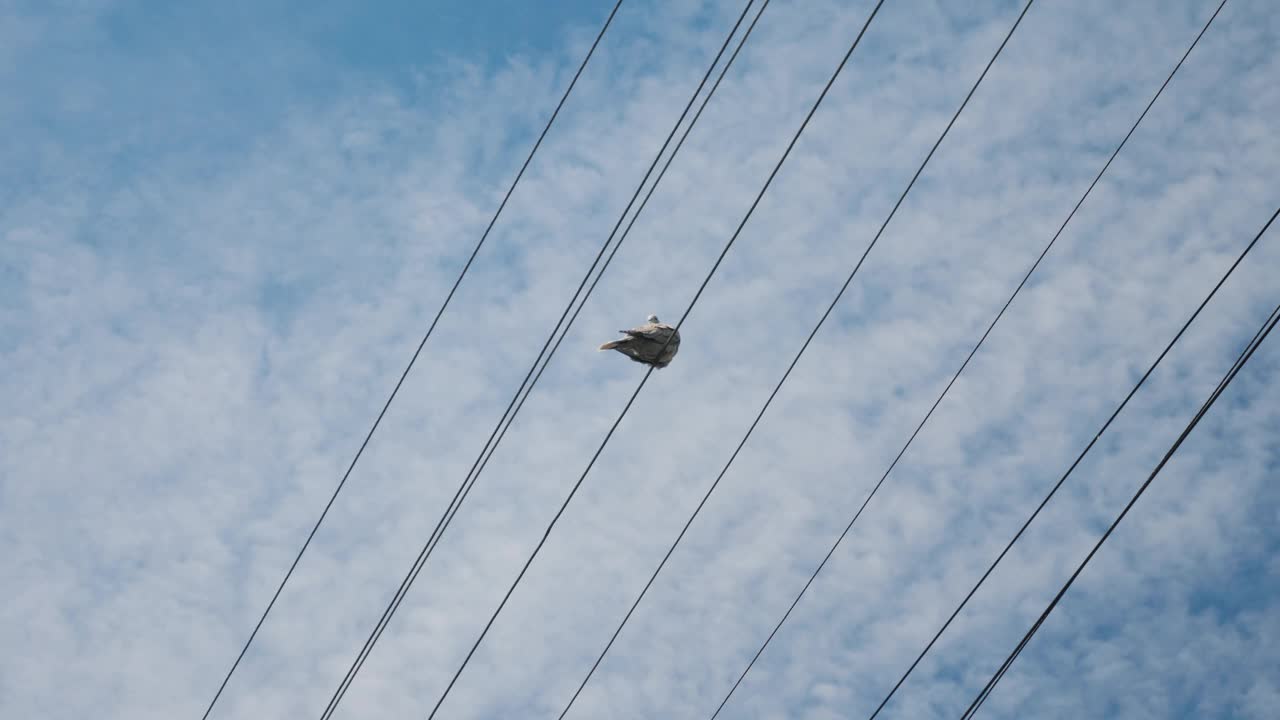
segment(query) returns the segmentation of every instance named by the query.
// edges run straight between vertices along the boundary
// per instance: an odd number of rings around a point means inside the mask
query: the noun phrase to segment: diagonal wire
[[[1107,419],[1095,435],[1055,484],[1005,547],[972,588],[881,703],[869,719],[877,715],[967,604],[1035,519],[1118,416],[1172,348],[1227,279],[1259,240],[1277,216],[1273,215],[1264,227],[1231,266],[1144,374]]]
[[[764,0],[755,16],[706,97],[674,148],[657,177],[625,229],[619,243],[615,244],[603,267],[607,267],[612,261],[632,227],[652,196],[654,191],[684,143],[699,118],[748,39],[771,0]],[[585,298],[569,320],[570,326],[575,321],[585,305]],[[603,270],[596,277],[587,291],[588,296],[603,277]],[[567,330],[556,342],[552,349],[553,355],[567,335]],[[481,473],[492,455],[492,450],[479,467]],[[547,366],[545,362],[534,378],[535,384]],[[517,413],[528,397],[527,393],[516,407]],[[509,423],[498,437],[499,442],[510,427]],[[467,493],[463,492],[463,500]]]
[[[740,51],[770,0],[765,0],[760,9],[691,120],[643,199],[586,292],[582,292],[657,165],[753,4],[755,0],[748,0],[742,12],[641,181],[578,287],[469,471],[380,618],[334,693],[321,717],[325,720],[331,717],[378,641],[469,493],[548,365],[590,296],[645,207]],[[565,325],[565,318],[580,299],[578,307]],[[563,327],[563,332],[552,347],[552,341]]]
[[[1043,612],[963,714],[961,720],[969,720],[983,704],[1003,676],[1058,604],[1085,567],[1129,512],[1212,406],[1240,372],[1280,319],[1280,306],[1277,306],[1271,313],[1230,369],[1221,380],[1150,474],[1051,601]]]
[[[1020,292],[1032,274],[1061,234],[1096,186],[1120,152],[1127,143],[1161,95],[1168,86],[1177,72],[1208,29],[1227,0],[1223,0],[1214,13],[1208,20],[1143,110],[1081,197],[1035,262],[1028,271],[1013,293],[997,315],[972,351],[962,364],[937,400],[916,429],[899,454],[899,459],[906,450],[950,389],[999,321],[1014,299]],[[994,570],[994,564],[979,581],[916,658],[869,717],[868,720],[873,720],[883,709],[929,651],[949,626],[990,572]],[[1124,402],[1116,410],[1112,418],[1120,412],[1128,401],[1127,397]],[[1098,432],[1099,436],[1106,430],[1110,423],[1110,421]],[[1140,382],[1129,395],[1130,398],[1138,389],[1142,383]],[[895,458],[894,463],[889,466],[886,475],[892,470],[897,461]],[[844,536],[842,535],[832,548],[832,553]],[[1003,557],[1002,553],[996,561],[997,565]],[[817,571],[813,574],[816,578]],[[1088,453],[1088,447],[1084,452]],[[1080,459],[1084,459],[1082,454]],[[777,628],[773,631],[777,633]]]
[[[1029,0],[1011,28],[918,168],[839,290],[777,383],[739,443],[708,489],[598,656],[558,718],[564,718],[618,638],[622,630],[642,601],[675,550],[745,445],[805,352],[841,299],[871,251],[878,242],[896,213],[957,120],[1018,27],[1034,0]]]
[[[675,327],[676,333],[682,326],[761,201],[801,136],[855,50],[885,1],[878,1],[862,28],[810,109],[742,219],[701,284]],[[654,368],[650,367],[640,382],[547,527],[542,537],[472,646],[429,715],[429,720],[435,716],[462,673],[550,535],[557,521],[565,511],[597,459],[651,376]],[[659,356],[676,334],[672,333],[658,351]]]
[[[513,193],[613,20],[623,0],[617,1],[515,177],[478,242],[475,246],[400,377],[332,494],[237,656],[219,686],[202,716],[202,720],[207,720],[267,618],[352,472],[423,349],[450,303]]]

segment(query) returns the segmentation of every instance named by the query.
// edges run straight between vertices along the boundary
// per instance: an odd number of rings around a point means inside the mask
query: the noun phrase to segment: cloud
[[[202,710],[341,474],[576,65],[602,15],[597,7],[500,63],[505,50],[424,48],[417,68],[350,65],[261,16],[265,30],[234,42],[232,29],[213,24],[221,40],[189,48],[181,32],[146,45],[112,33],[140,21],[123,5],[4,7],[0,77],[14,90],[0,104],[14,161],[0,176],[0,709],[6,717],[191,716]],[[708,716],[1005,298],[1213,9],[1206,3],[1037,3],[576,706],[574,716]],[[867,714],[1274,207],[1279,23],[1261,3],[1230,3],[742,687],[722,717],[809,717]],[[678,360],[651,380],[458,685],[441,715],[493,719],[557,714],[776,382],[1020,8],[1009,1],[965,5],[889,2],[683,329]],[[737,3],[625,7],[218,708],[217,718],[317,715],[447,502],[740,9]],[[640,377],[634,365],[593,352],[595,345],[651,312],[675,318],[692,295],[872,4],[774,2],[339,711],[342,717],[423,715],[467,649]],[[983,711],[993,717],[1265,717],[1279,689],[1264,668],[1275,665],[1277,491],[1269,484],[1280,422],[1270,382],[1280,356],[1266,345],[1065,600]],[[890,717],[956,717],[1158,458],[1276,299],[1271,271],[1280,254],[1267,236],[886,711]]]

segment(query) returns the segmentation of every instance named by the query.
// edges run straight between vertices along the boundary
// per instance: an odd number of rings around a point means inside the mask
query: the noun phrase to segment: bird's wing
[[[655,336],[664,339],[668,336],[673,336],[673,342],[678,342],[679,338],[679,334],[673,326],[663,323],[659,323],[651,326],[650,331],[650,336]]]
[[[629,336],[635,337],[652,338],[659,326],[651,323],[647,323],[638,327],[626,330],[619,331]]]
[[[679,336],[673,327],[663,324],[656,324],[637,328],[628,332],[629,336],[659,345],[667,344],[668,348],[673,348],[679,345]]]

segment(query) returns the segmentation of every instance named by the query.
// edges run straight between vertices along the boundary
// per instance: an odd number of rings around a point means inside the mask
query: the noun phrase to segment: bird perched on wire
[[[599,351],[616,350],[634,361],[660,368],[666,367],[677,353],[680,343],[680,335],[674,327],[664,323],[660,323],[656,315],[650,314],[645,324],[629,330],[620,330],[626,337],[604,343],[599,347]]]

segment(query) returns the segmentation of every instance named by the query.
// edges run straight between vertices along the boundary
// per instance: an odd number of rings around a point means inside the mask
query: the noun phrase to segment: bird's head
[[[645,320],[649,323],[653,323],[655,324],[659,322],[656,314],[649,314]]]

